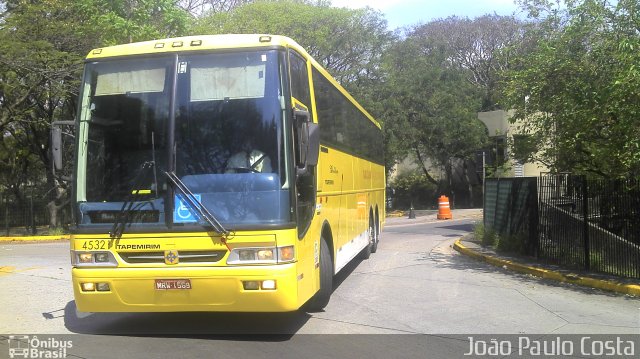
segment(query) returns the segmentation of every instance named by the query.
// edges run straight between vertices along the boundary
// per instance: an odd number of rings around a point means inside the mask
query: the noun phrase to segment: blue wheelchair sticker
[[[198,222],[198,216],[193,213],[197,213],[195,209],[190,208],[189,204],[185,201],[182,196],[175,195],[174,201],[173,222],[176,223],[191,223]],[[194,196],[197,201],[201,201],[201,194],[194,194]]]

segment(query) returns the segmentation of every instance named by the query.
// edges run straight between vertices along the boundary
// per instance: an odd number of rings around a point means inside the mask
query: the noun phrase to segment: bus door
[[[306,174],[296,176],[297,224],[299,236],[298,251],[298,278],[301,279],[298,284],[298,295],[302,298],[308,298],[319,289],[319,281],[316,275],[315,259],[319,250],[319,230],[310,226],[315,213],[316,203],[316,169],[311,167]],[[289,62],[289,74],[292,98],[291,102],[293,109],[307,111],[310,119],[314,119],[311,99],[309,74],[307,61],[294,51],[290,49],[288,54]]]

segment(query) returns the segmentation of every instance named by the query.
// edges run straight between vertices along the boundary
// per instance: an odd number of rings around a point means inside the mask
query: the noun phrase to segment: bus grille
[[[215,250],[211,251],[178,251],[179,261],[181,263],[214,263],[223,258],[226,253],[225,250]],[[160,251],[155,251],[151,252],[119,252],[120,257],[126,262],[131,264],[152,263],[160,264],[165,263],[164,252]]]

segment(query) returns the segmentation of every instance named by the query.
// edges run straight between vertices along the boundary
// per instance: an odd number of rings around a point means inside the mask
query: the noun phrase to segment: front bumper
[[[302,304],[298,301],[296,263],[280,265],[229,267],[132,268],[72,268],[72,277],[76,306],[79,311],[86,312],[172,312],[195,311],[254,312],[284,312],[297,310]],[[181,289],[159,290],[155,288],[155,279],[190,279],[192,289]],[[263,280],[276,280],[276,290],[245,290],[242,281],[261,281]],[[81,291],[81,282],[108,283],[110,290],[105,292],[92,291],[88,292]]]

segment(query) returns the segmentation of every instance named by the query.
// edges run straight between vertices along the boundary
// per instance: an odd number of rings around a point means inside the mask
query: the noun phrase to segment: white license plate
[[[191,289],[191,284],[190,279],[155,279],[155,290],[187,290]]]

